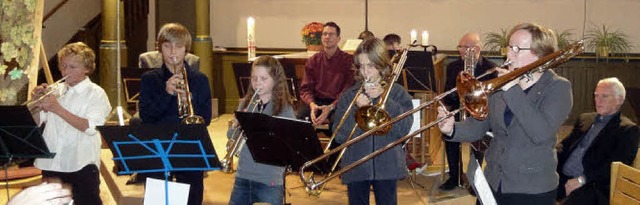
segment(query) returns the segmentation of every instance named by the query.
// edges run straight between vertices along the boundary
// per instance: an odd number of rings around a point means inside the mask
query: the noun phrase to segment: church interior
[[[27,93],[37,85],[54,82],[62,78],[57,53],[65,44],[82,41],[96,52],[96,71],[88,77],[103,88],[113,109],[106,121],[107,126],[133,126],[129,120],[137,116],[141,74],[152,69],[139,66],[139,55],[157,50],[156,37],[160,28],[167,23],[180,23],[188,29],[192,37],[190,53],[199,57],[199,71],[207,77],[211,93],[211,121],[206,130],[218,160],[227,154],[227,132],[233,123],[234,114],[251,84],[251,63],[259,56],[274,56],[282,64],[294,105],[303,106],[300,91],[308,59],[323,49],[319,42],[311,45],[304,38],[305,26],[313,22],[336,22],[341,28],[339,48],[352,55],[361,41],[358,36],[365,30],[380,39],[393,32],[402,38],[401,46],[412,52],[427,55],[416,59],[425,72],[416,72],[417,77],[408,69],[400,75],[397,82],[410,92],[415,106],[439,98],[445,91],[447,65],[462,58],[457,48],[460,37],[469,32],[480,33],[482,41],[481,55],[498,65],[505,63],[507,45],[497,41],[506,39],[508,28],[523,22],[535,22],[555,31],[567,46],[605,28],[622,33],[627,40],[626,49],[602,55],[597,46],[587,46],[582,53],[571,58],[552,70],[572,83],[572,109],[556,134],[558,144],[570,133],[580,114],[594,111],[594,90],[599,79],[616,76],[626,87],[626,98],[619,112],[636,123],[640,122],[640,48],[640,30],[635,19],[640,19],[640,1],[616,0],[594,0],[538,1],[530,0],[454,1],[416,0],[392,1],[366,0],[320,1],[298,0],[61,0],[32,0],[34,5],[33,36],[30,70],[25,69],[18,92],[9,79],[15,75],[10,64],[18,61],[5,60],[0,70],[4,77],[0,82],[0,105],[18,105],[30,100]],[[407,154],[417,161],[417,166],[407,170],[409,177],[398,181],[397,204],[476,204],[476,196],[466,174],[471,159],[470,143],[462,143],[461,148],[462,185],[446,192],[438,188],[450,175],[445,155],[443,135],[436,124],[404,142]],[[131,174],[118,174],[118,151],[108,143],[113,141],[103,133],[100,174],[100,197],[105,205],[128,205],[143,204],[146,186],[141,182],[133,183]],[[285,175],[284,199],[290,204],[348,204],[347,189],[338,176],[329,181],[319,196],[310,194],[297,169],[290,168]],[[43,178],[37,168],[26,165],[19,166],[7,163],[1,175],[0,203],[4,203],[25,188],[40,184]],[[228,204],[235,178],[235,173],[225,173],[217,169],[205,171],[203,205]],[[416,129],[437,120],[437,106],[426,106],[413,117]],[[635,204],[640,204],[640,159],[636,158],[628,181],[635,183],[631,189]],[[314,126],[314,143],[319,141],[318,151],[326,148],[330,142],[329,125]],[[0,13],[0,22],[10,18],[10,4],[5,2]],[[10,38],[0,31],[1,54],[10,52],[3,46]],[[17,97],[9,98],[1,94],[10,88]],[[328,177],[326,173],[315,173],[316,181]],[[232,164],[237,167],[238,158]]]

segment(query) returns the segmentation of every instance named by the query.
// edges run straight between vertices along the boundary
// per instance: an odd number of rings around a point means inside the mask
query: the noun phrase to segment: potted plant
[[[571,38],[574,34],[572,31],[572,29],[568,29],[561,32],[555,32],[558,44],[558,48],[561,49],[565,48],[567,46],[573,41]]]
[[[595,26],[588,30],[585,36],[586,42],[586,48],[589,50],[595,49],[596,57],[608,57],[612,54],[624,54],[628,52],[632,47],[627,35],[622,32],[618,30],[613,31],[612,32],[610,28],[603,24],[601,28]]]
[[[508,50],[509,43],[507,35],[508,35],[507,30],[502,28],[501,27],[500,32],[490,32],[485,34],[484,37],[485,41],[484,46],[484,48],[489,50],[492,51],[500,51],[501,55],[506,55]]]
[[[322,33],[324,25],[323,23],[316,22],[312,22],[306,25],[301,29],[302,41],[305,44],[309,51],[318,51],[322,49]]]

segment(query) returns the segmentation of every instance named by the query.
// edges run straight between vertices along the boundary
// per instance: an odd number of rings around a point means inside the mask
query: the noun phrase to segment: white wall
[[[586,23],[587,29],[592,26],[591,22],[601,26],[603,23],[613,28],[625,32],[631,39],[634,46],[633,53],[640,53],[640,0],[369,0],[369,29],[378,37],[382,37],[388,33],[395,32],[403,38],[403,43],[408,43],[410,29],[415,29],[419,32],[426,29],[430,34],[430,43],[444,50],[454,50],[460,36],[469,31],[484,33],[510,27],[520,22],[535,22],[555,30],[573,29],[574,39],[578,39],[582,35],[586,1]],[[256,20],[256,43],[258,47],[277,48],[304,48],[299,32],[304,25],[312,21],[334,21],[339,24],[342,30],[342,40],[349,38],[356,38],[359,33],[364,30],[364,0],[211,0],[211,32],[214,46],[231,47],[246,47],[246,17],[253,16]]]
[[[46,54],[48,58],[51,58],[72,36],[88,22],[101,12],[101,0],[70,0],[46,21],[43,24],[44,28],[42,30],[42,40],[45,47]],[[44,15],[51,11],[61,0],[45,0],[44,11]]]

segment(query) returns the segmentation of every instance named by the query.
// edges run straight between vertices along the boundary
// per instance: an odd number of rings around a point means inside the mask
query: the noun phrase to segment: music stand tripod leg
[[[288,194],[286,187],[286,174],[291,171],[291,166],[289,165],[287,165],[283,173],[283,205],[290,205],[290,203],[287,203],[287,192]]]
[[[13,160],[13,156],[9,156],[8,161],[8,162],[3,165],[3,169],[5,170],[5,185],[7,196],[7,202],[10,198],[9,180],[8,169]]]

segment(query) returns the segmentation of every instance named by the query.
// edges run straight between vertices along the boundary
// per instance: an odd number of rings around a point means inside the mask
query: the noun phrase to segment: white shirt
[[[35,166],[43,170],[62,172],[73,172],[78,171],[87,165],[94,164],[99,166],[100,160],[100,156],[101,136],[95,127],[104,124],[108,115],[112,109],[104,90],[93,82],[88,77],[73,87],[69,87],[67,92],[62,96],[58,98],[59,104],[64,108],[75,115],[88,120],[89,128],[83,131],[76,129],[59,116],[51,112],[40,111],[40,123],[46,122],[46,126],[43,133],[43,136],[50,152],[56,153],[55,157],[51,159],[40,158],[35,160]]]

